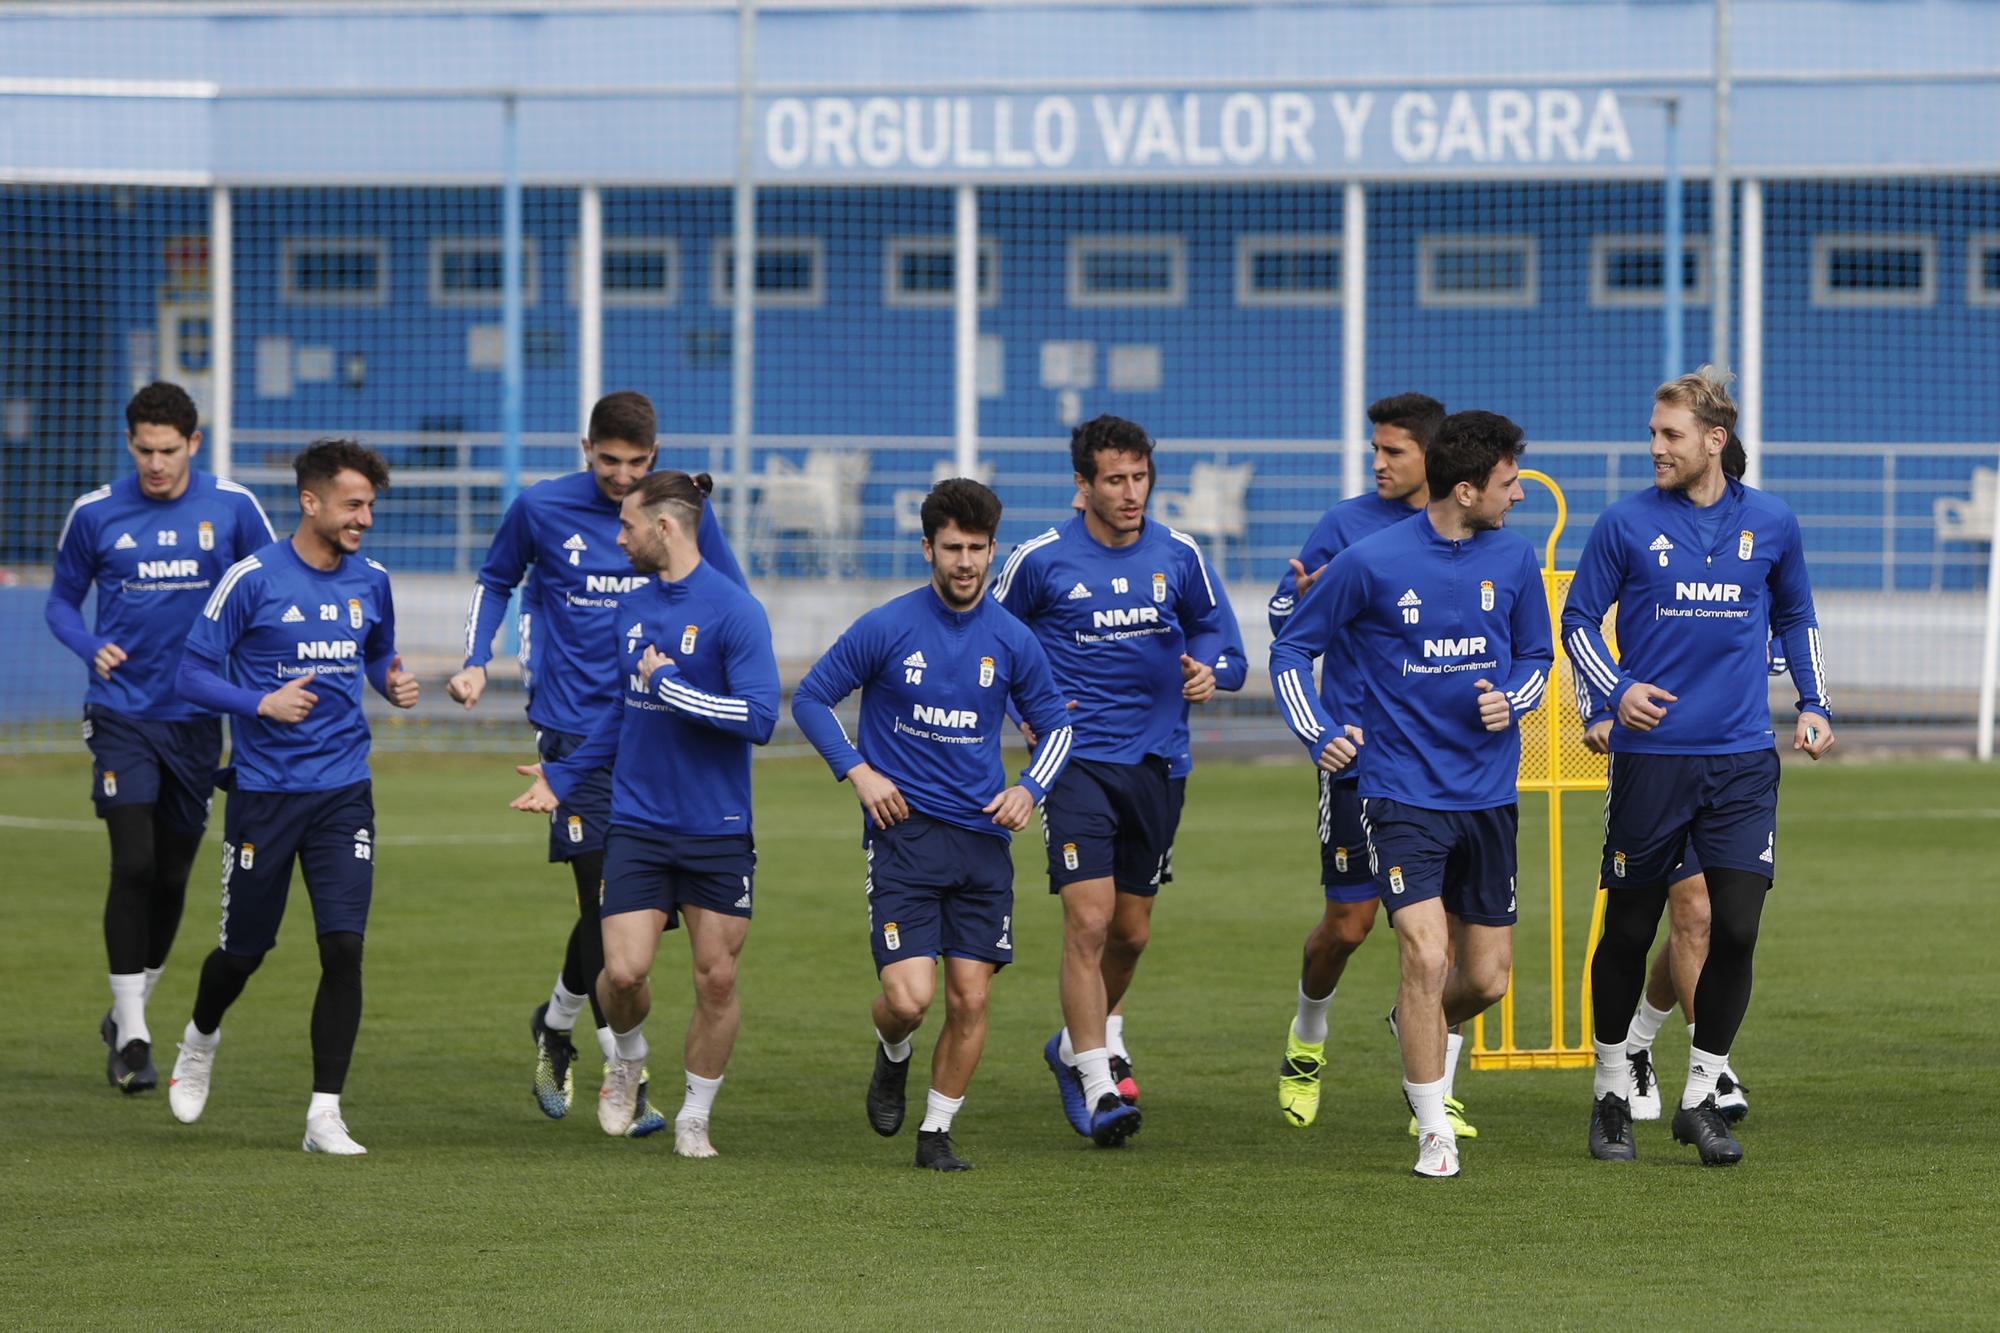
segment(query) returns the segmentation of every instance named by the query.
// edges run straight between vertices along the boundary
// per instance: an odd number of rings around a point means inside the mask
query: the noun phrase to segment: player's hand
[[[1347,724],[1343,729],[1345,735],[1357,748],[1364,744],[1364,731],[1359,725]]]
[[[1004,790],[985,805],[982,812],[992,814],[994,823],[1012,831],[1019,831],[1026,827],[1034,807],[1034,799],[1025,787],[1017,784]]]
[[[293,678],[277,690],[265,694],[258,703],[258,716],[292,726],[303,721],[312,710],[319,698],[309,687],[316,682],[316,673],[309,672]]]
[[[1830,750],[1836,741],[1830,721],[1821,714],[1813,712],[1802,712],[1799,716],[1795,728],[1794,749],[1803,751],[1812,759],[1816,761]]]
[[[1204,703],[1217,692],[1213,668],[1183,653],[1180,663],[1183,680],[1183,699],[1190,703]]]
[[[558,810],[559,800],[543,775],[541,764],[515,766],[518,774],[531,777],[535,780],[528,790],[510,802],[510,808],[531,813],[550,814]]]
[[[474,665],[465,667],[447,680],[446,687],[448,696],[468,710],[472,708],[479,702],[487,683],[487,672],[483,666]]]
[[[1475,688],[1480,691],[1477,700],[1481,723],[1488,732],[1503,732],[1511,726],[1513,718],[1512,706],[1505,694],[1494,688],[1491,682],[1483,679],[1475,682]]]
[[[1677,696],[1650,683],[1638,682],[1627,689],[1620,699],[1616,711],[1617,723],[1629,730],[1644,732],[1652,730],[1667,715],[1662,703],[1677,702]]]
[[[1304,598],[1310,588],[1325,571],[1326,565],[1322,564],[1318,569],[1308,572],[1300,560],[1295,558],[1288,561],[1294,577],[1295,589],[1295,597],[1300,600]]]
[[[1613,724],[1611,718],[1605,718],[1588,726],[1583,734],[1583,743],[1587,749],[1593,753],[1602,755],[1609,753],[1609,737]]]
[[[653,645],[649,644],[637,663],[640,676],[646,682],[647,688],[651,688],[654,674],[663,667],[675,664],[674,660],[664,655]]]
[[[1349,766],[1355,759],[1358,752],[1358,742],[1344,735],[1328,740],[1316,760],[1318,767],[1326,772],[1337,774]]]
[[[128,660],[128,656],[124,650],[115,643],[107,643],[94,654],[92,665],[95,672],[102,679],[109,680],[113,669]]]
[[[848,772],[846,778],[853,786],[861,806],[878,828],[889,828],[909,818],[910,810],[901,793],[892,781],[875,770],[864,762]]]
[[[420,683],[416,676],[403,670],[400,655],[396,655],[392,659],[385,677],[386,696],[393,706],[403,709],[411,709],[417,704],[420,692]]]

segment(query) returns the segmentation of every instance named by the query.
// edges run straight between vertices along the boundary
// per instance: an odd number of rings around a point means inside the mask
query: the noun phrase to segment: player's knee
[[[266,955],[261,952],[254,954],[239,954],[217,949],[210,956],[209,962],[222,971],[246,980],[258,970]]]
[[[1442,992],[1449,967],[1448,952],[1441,941],[1434,945],[1428,943],[1409,946],[1402,951],[1401,968],[1403,979],[1408,983],[1425,992]]]
[[[606,955],[601,975],[605,985],[615,994],[630,994],[638,991],[647,981],[647,969],[638,966],[634,960],[623,958],[616,958]]]
[[[914,986],[891,982],[884,985],[883,1002],[890,1018],[900,1027],[913,1027],[921,1022],[928,1010],[932,997],[931,993]]]
[[[1135,924],[1114,924],[1107,930],[1103,952],[1122,961],[1135,961],[1144,951],[1149,941],[1150,933],[1149,924],[1142,922]]]
[[[1467,985],[1473,996],[1484,1008],[1499,1002],[1505,996],[1508,986],[1508,974],[1505,968],[1486,968],[1470,974],[1467,979]]]
[[[983,981],[977,984],[949,985],[947,992],[947,1021],[953,1025],[963,1027],[984,1021],[989,997],[989,987]]]
[[[1332,960],[1343,959],[1359,948],[1371,931],[1374,923],[1374,913],[1348,910],[1340,910],[1327,915],[1315,930],[1309,948],[1317,944],[1316,955]]]
[[[734,999],[736,979],[736,961],[732,958],[724,958],[695,966],[694,983],[697,1002],[707,1007],[716,1008],[728,1005]]]
[[[330,932],[319,937],[318,945],[322,974],[330,979],[359,983],[362,971],[363,937],[356,932]]]
[[[1067,913],[1064,924],[1064,948],[1071,952],[1081,952],[1093,957],[1101,956],[1106,948],[1110,925],[1110,913],[1083,910]]]

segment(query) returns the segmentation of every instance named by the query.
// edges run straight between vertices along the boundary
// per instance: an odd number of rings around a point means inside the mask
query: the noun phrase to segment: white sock
[[[333,1093],[312,1092],[310,1099],[307,1115],[309,1121],[315,1116],[327,1112],[339,1115],[340,1095]]]
[[[1419,1085],[1404,1079],[1403,1087],[1418,1123],[1419,1134],[1436,1133],[1455,1140],[1444,1109],[1444,1098],[1446,1094],[1446,1079]]]
[[[1107,1094],[1116,1095],[1116,1087],[1109,1070],[1109,1053],[1107,1049],[1100,1047],[1096,1049],[1076,1052],[1076,1067],[1082,1080],[1086,1108],[1094,1110],[1101,1097]]]
[[[1106,1021],[1106,1044],[1108,1052],[1130,1062],[1130,1056],[1123,1040],[1123,1031],[1124,1017],[1119,1014],[1110,1014]]]
[[[205,1052],[211,1052],[218,1046],[220,1034],[219,1028],[213,1033],[205,1034],[199,1031],[191,1018],[184,1028],[182,1043],[191,1048]]]
[[[1664,1021],[1671,1016],[1672,1009],[1662,1010],[1654,1008],[1642,993],[1638,1008],[1631,1021],[1628,1032],[1627,1043],[1628,1050],[1634,1054],[1650,1050]]]
[[[1616,1095],[1629,1103],[1633,1094],[1630,1062],[1625,1042],[1603,1043],[1593,1039],[1592,1045],[1595,1054],[1593,1100],[1600,1099],[1608,1093]]]
[[[928,1092],[926,1114],[920,1127],[920,1132],[949,1131],[956,1113],[961,1109],[965,1098],[949,1098],[932,1087]]]
[[[711,1119],[713,1103],[723,1082],[722,1076],[710,1079],[697,1075],[690,1071],[684,1071],[685,1085],[684,1101],[675,1118],[677,1124],[694,1120],[706,1121]]]
[[[1294,1035],[1300,1042],[1310,1045],[1323,1044],[1328,1033],[1327,1014],[1336,992],[1331,990],[1325,997],[1316,999],[1309,997],[1301,985],[1298,995],[1297,1011],[1293,1026]]]
[[[1718,1075],[1727,1068],[1728,1054],[1706,1052],[1691,1046],[1689,1054],[1689,1066],[1687,1082],[1680,1104],[1683,1109],[1695,1107],[1715,1093]]]
[[[892,1043],[876,1028],[875,1033],[884,1052],[891,1061],[897,1063],[907,1062],[911,1058],[912,1052],[911,1040],[907,1036],[900,1041]]]
[[[596,1029],[596,1036],[605,1062],[608,1063],[616,1058],[616,1037],[608,1025]]]
[[[1446,1040],[1444,1083],[1444,1097],[1449,1098],[1453,1097],[1456,1073],[1464,1041],[1462,1031],[1448,1030]]]
[[[143,993],[143,998],[149,1001],[153,994],[162,975],[164,968],[145,968],[143,974],[145,978]]]
[[[643,1023],[624,1033],[614,1033],[615,1059],[644,1062],[649,1049],[643,1030]]]
[[[1060,1031],[1058,1051],[1059,1059],[1065,1064],[1075,1067],[1077,1060],[1077,1055],[1068,1030],[1066,1026]]]
[[[559,977],[551,991],[549,1004],[545,1017],[546,1026],[553,1030],[567,1032],[572,1030],[586,1002],[587,997],[567,990]]]
[[[114,1039],[120,1048],[132,1040],[152,1041],[145,1017],[145,977],[143,973],[108,974],[113,1002]]]

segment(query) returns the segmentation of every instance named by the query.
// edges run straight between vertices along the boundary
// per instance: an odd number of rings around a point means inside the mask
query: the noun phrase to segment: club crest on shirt
[[[684,631],[681,637],[679,650],[682,655],[691,654],[695,649],[698,633],[698,626],[690,624],[684,627]]]
[[[1490,612],[1495,608],[1495,589],[1492,580],[1482,580],[1480,584],[1480,610]]]
[[[1164,603],[1167,597],[1167,581],[1165,573],[1156,571],[1152,575],[1152,592],[1153,600],[1157,603]]]
[[[350,598],[347,602],[349,624],[352,629],[359,630],[364,626],[362,603],[358,598]]]
[[[198,546],[201,550],[209,551],[214,549],[215,536],[212,522],[203,521],[198,524],[197,533]]]
[[[1754,535],[1752,531],[1747,529],[1741,531],[1739,535],[1738,558],[1742,561],[1750,561],[1754,550]]]
[[[979,683],[982,688],[989,687],[993,684],[995,676],[995,666],[994,659],[989,656],[984,656],[980,659],[979,674]]]

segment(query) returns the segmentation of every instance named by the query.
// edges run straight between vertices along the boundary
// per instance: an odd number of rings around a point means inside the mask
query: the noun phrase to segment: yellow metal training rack
[[[1488,1046],[1485,1014],[1475,1019],[1471,1062],[1474,1069],[1546,1069],[1586,1067],[1594,1060],[1589,1039],[1591,990],[1588,961],[1603,926],[1604,894],[1597,889],[1578,972],[1576,1041],[1565,1041],[1566,993],[1563,894],[1563,796],[1568,793],[1606,790],[1609,761],[1585,748],[1569,663],[1558,632],[1555,637],[1556,656],[1542,706],[1521,723],[1520,791],[1547,793],[1549,985],[1550,1027],[1547,1046],[1523,1048],[1516,1038],[1514,980],[1510,970],[1508,991],[1499,1008],[1500,1044]],[[1567,500],[1555,480],[1536,470],[1522,470],[1520,480],[1544,485],[1555,499],[1556,517],[1546,542],[1542,579],[1552,626],[1558,627],[1574,571],[1556,569],[1556,546],[1567,520]],[[1600,849],[1588,848],[1593,880]]]

